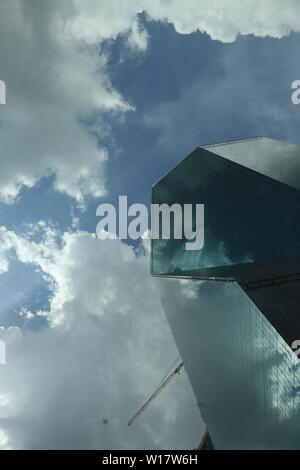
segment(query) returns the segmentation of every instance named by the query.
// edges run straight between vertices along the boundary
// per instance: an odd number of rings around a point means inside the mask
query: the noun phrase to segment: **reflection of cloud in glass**
[[[184,281],[180,280],[159,278],[156,281],[165,311],[181,354],[204,419],[216,448],[295,448],[299,447],[300,415],[299,389],[300,379],[300,368],[292,363],[292,351],[239,286],[233,282]]]

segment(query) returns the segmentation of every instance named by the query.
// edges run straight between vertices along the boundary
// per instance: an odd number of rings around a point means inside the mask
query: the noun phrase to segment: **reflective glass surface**
[[[255,171],[263,174],[283,183],[287,184],[300,190],[300,149],[299,145],[292,144],[276,140],[263,137],[258,138],[241,140],[228,143],[215,144],[203,147],[216,154]]]
[[[244,286],[245,292],[256,305],[263,314],[280,334],[285,341],[290,345],[291,345],[294,340],[300,338],[300,281],[284,282],[263,287],[262,286],[255,288]]]
[[[169,322],[194,391],[198,404],[214,445],[215,449],[300,449],[300,366],[293,361],[293,354],[289,347],[236,282],[216,282],[158,278],[155,281]]]
[[[152,240],[152,274],[161,274],[191,276],[200,278],[215,277],[227,279],[244,279],[248,275],[254,278],[263,278],[269,275],[295,272],[295,266],[291,266],[296,257],[300,257],[300,169],[300,147],[266,139],[254,139],[254,140],[197,149],[153,186],[152,202],[157,204],[166,203],[170,205],[177,202],[182,206],[188,203],[205,205],[204,247],[200,250],[190,251],[185,250],[185,239],[179,240]]]

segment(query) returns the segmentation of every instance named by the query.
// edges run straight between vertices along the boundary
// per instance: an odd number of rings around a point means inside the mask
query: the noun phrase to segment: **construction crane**
[[[181,362],[170,375],[161,382],[154,392],[146,402],[130,420],[129,419],[128,426],[130,426],[138,417],[150,404],[157,396],[168,384],[176,375],[180,373],[180,371],[183,367],[183,362]]]

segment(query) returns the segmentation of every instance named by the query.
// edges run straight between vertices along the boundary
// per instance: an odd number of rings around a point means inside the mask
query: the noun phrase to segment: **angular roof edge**
[[[264,136],[254,136],[256,137],[252,137],[240,139],[235,140],[227,141],[216,143],[207,144],[203,145],[199,145],[200,148],[207,148],[212,147],[225,145],[232,144],[240,142],[244,142],[256,140],[264,138]]]
[[[254,137],[250,137],[229,141],[227,141],[216,143],[201,145],[199,145],[192,150],[188,155],[181,160],[175,164],[165,173],[154,183],[152,185],[152,189],[155,186],[170,173],[181,164],[194,152],[198,149],[205,148],[203,149],[208,149],[211,147],[219,146],[237,143],[240,142],[244,142],[262,139],[265,137],[263,136],[256,136]]]

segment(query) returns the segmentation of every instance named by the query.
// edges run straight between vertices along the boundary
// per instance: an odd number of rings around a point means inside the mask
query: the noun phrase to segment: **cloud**
[[[7,202],[13,201],[18,194],[22,184],[31,187],[43,175],[55,173],[55,188],[73,197],[82,202],[85,195],[102,196],[105,192],[105,162],[108,156],[106,149],[96,144],[103,130],[100,121],[92,118],[97,113],[110,112],[123,113],[133,108],[111,86],[106,70],[106,56],[96,48],[86,47],[72,38],[67,38],[64,32],[64,25],[72,10],[70,1],[63,5],[59,2],[44,3],[33,1],[25,2],[18,1],[7,3],[2,3],[0,7],[0,47],[1,78],[5,80],[7,89],[7,104],[0,109],[1,168],[0,183],[0,197]],[[89,118],[95,124],[90,128],[84,124]]]
[[[128,35],[128,44],[131,49],[139,52],[147,50],[149,37],[147,32],[138,19],[136,18],[132,25]]]
[[[41,241],[37,243],[2,227],[0,249],[2,254],[14,253],[18,260],[40,270],[49,281],[52,297],[49,312],[39,312],[47,315],[49,326],[41,331],[27,330],[21,334],[18,328],[1,329],[0,336],[7,344],[7,364],[0,369],[0,444],[5,448],[165,448],[195,447],[201,437],[202,427],[195,400],[184,373],[177,377],[143,415],[128,429],[127,421],[147,399],[178,354],[149,274],[149,257],[144,251],[137,256],[132,248],[117,240],[101,241],[86,232],[66,233],[62,234],[40,223]]]
[[[113,40],[121,34],[134,51],[145,51],[149,42],[148,33],[142,25],[138,14],[145,12],[150,20],[171,22],[178,33],[187,34],[197,30],[207,33],[214,39],[226,42],[234,40],[238,34],[253,34],[259,36],[281,37],[293,31],[299,31],[298,19],[300,12],[299,2],[280,0],[225,2],[208,0],[200,2],[192,0],[183,8],[180,0],[161,1],[155,0],[124,0],[108,1],[84,0],[41,2],[37,0],[17,0],[13,2],[2,2],[0,8],[0,48],[1,78],[7,84],[7,104],[0,109],[1,168],[0,183],[0,200],[12,203],[17,197],[22,186],[32,187],[41,176],[55,174],[55,189],[75,198],[82,205],[86,195],[103,196],[106,190],[105,166],[108,156],[107,150],[98,143],[102,135],[107,131],[100,116],[107,112],[113,112],[120,116],[134,108],[134,104],[127,103],[119,93],[112,87],[107,70],[107,57],[99,45],[103,40]]]
[[[292,0],[286,0],[283,2],[280,0],[265,0],[262,2],[259,0],[230,0],[225,2],[221,0],[203,0],[200,2],[196,0],[190,0],[183,8],[181,0],[171,0],[168,2],[158,0],[147,3],[147,11],[154,20],[160,20],[164,19],[173,24],[177,32],[184,34],[189,34],[194,31],[198,30],[206,33],[213,39],[225,42],[233,42],[239,33],[243,35],[250,34],[263,37],[268,36],[279,38],[288,34],[293,31],[299,31],[299,25],[297,18],[300,12],[300,7],[299,3]]]
[[[136,15],[143,12],[147,13],[150,19],[157,21],[166,21],[174,25],[177,32],[181,34],[189,34],[197,30],[207,33],[211,38],[224,42],[231,42],[235,40],[238,34],[251,34],[262,37],[267,36],[278,38],[285,36],[291,32],[300,30],[299,22],[297,21],[300,11],[300,4],[293,0],[245,0],[229,0],[225,2],[221,0],[190,0],[183,5],[181,0],[117,0],[113,2],[92,0],[74,0],[75,9],[74,14],[68,23],[68,30],[76,37],[91,43],[104,39],[117,37],[118,34],[131,28],[134,23]]]

